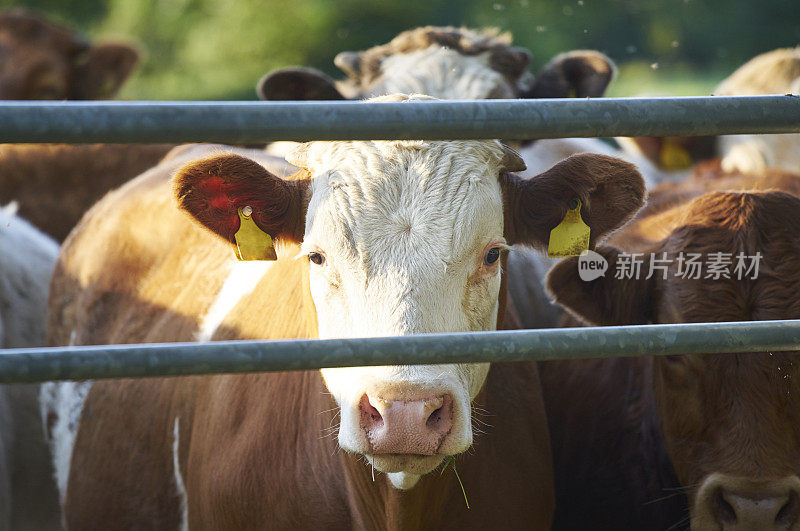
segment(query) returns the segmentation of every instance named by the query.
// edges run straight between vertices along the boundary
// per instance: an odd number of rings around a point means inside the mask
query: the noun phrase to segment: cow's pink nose
[[[453,400],[450,394],[416,400],[402,401],[364,394],[359,404],[362,429],[366,432],[373,454],[402,454],[435,455],[453,426]]]

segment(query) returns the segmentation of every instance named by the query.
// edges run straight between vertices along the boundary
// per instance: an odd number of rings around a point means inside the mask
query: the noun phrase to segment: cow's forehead
[[[326,172],[335,171],[359,181],[370,181],[369,173],[388,174],[399,167],[413,165],[426,167],[430,176],[445,180],[453,178],[459,173],[470,170],[474,171],[499,170],[504,154],[501,144],[495,140],[419,141],[324,141],[310,142],[302,145],[287,157],[289,161],[310,170],[314,178]]]
[[[468,55],[435,44],[426,49],[392,55],[383,60],[381,64],[381,75],[368,90],[370,96],[396,92],[417,92],[444,99],[465,99],[510,98],[514,97],[513,90],[504,76],[490,66],[490,55],[488,51],[480,54]]]
[[[331,238],[333,233],[340,234],[339,242],[352,250],[367,250],[388,245],[410,243],[410,247],[425,248],[432,252],[434,243],[443,259],[455,258],[450,254],[456,249],[470,244],[471,235],[502,231],[502,196],[497,176],[501,170],[502,148],[497,141],[376,141],[372,142],[315,142],[307,145],[306,160],[313,174],[307,231],[317,237]]]

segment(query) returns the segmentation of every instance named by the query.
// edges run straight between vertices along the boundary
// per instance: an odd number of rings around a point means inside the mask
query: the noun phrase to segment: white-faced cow
[[[715,88],[714,94],[720,96],[800,94],[800,47],[774,50],[757,56],[743,65]],[[800,134],[777,134],[773,135],[740,135],[719,137],[719,148],[722,159],[722,167],[727,171],[759,172],[771,167],[793,172],[800,172]]]
[[[0,204],[12,201],[18,202],[20,215],[61,242],[87,209],[110,189],[123,183],[156,164],[173,147],[166,145],[114,145],[0,144]],[[118,43],[89,44],[73,32],[30,12],[15,10],[0,14],[0,100],[88,100],[112,98],[135,69],[139,53],[130,45]]]
[[[52,468],[40,420],[38,402],[39,385],[0,385],[0,530],[35,530],[58,529],[60,521],[55,484],[52,479]],[[44,345],[48,286],[58,251],[56,243],[13,214],[11,206],[0,210],[0,348],[32,347]]]
[[[625,158],[646,158],[666,175],[676,172],[671,180],[678,180],[686,175],[681,171],[691,168],[693,164],[719,157],[723,159],[722,168],[728,172],[759,173],[771,167],[797,173],[800,171],[800,134],[777,134],[773,135],[746,135],[691,137],[653,137],[617,138],[619,143],[628,154]],[[717,86],[712,93],[716,96],[731,96],[800,94],[800,48],[783,48],[758,55],[740,67]],[[640,165],[646,177],[648,166]],[[655,179],[660,182],[668,179]]]
[[[265,100],[324,100],[363,99],[395,92],[415,92],[442,99],[463,100],[471,99],[601,97],[617,70],[613,62],[602,53],[590,50],[576,50],[560,54],[543,66],[535,78],[529,71],[531,53],[526,49],[512,46],[511,33],[500,33],[493,29],[479,31],[463,28],[428,26],[402,32],[388,43],[358,52],[340,52],[333,61],[348,77],[335,82],[323,73],[309,68],[289,68],[277,70],[263,77],[257,87],[258,96]],[[537,175],[570,155],[583,152],[594,152],[610,155],[614,150],[602,142],[591,139],[556,139],[527,142],[520,152],[528,167],[522,177]],[[283,142],[268,147],[271,153],[282,155],[287,147]]]
[[[380,336],[496,329],[506,313],[504,251],[510,244],[543,245],[574,199],[580,199],[595,242],[629,218],[642,204],[644,188],[640,175],[630,164],[594,154],[574,157],[527,182],[509,172],[522,167],[518,157],[497,141],[451,141],[310,142],[289,157],[302,170],[284,180],[266,169],[274,160],[252,151],[247,158],[218,148],[190,148],[108,196],[89,213],[64,246],[54,278],[51,299],[50,339],[55,345],[222,339]],[[553,510],[550,450],[536,367],[529,363],[350,368],[303,372],[131,380],[79,384],[74,401],[55,403],[47,420],[59,448],[56,464],[68,528],[81,529],[107,525],[206,528],[380,528],[549,527]],[[275,262],[235,262],[230,249],[243,212],[275,240],[279,259]],[[471,507],[469,512],[454,474],[431,473],[448,456],[457,455],[457,469]]]
[[[529,72],[530,52],[525,49],[511,46],[511,35],[493,30],[476,31],[462,28],[428,26],[402,32],[390,42],[361,52],[341,52],[333,62],[348,75],[346,79],[336,82],[317,70],[306,68],[290,68],[278,70],[263,77],[257,88],[260,98],[267,100],[316,100],[363,99],[395,92],[423,93],[443,99],[551,98],[564,97],[601,97],[615,72],[614,64],[603,54],[589,50],[581,50],[560,54],[544,67],[535,79]]]
[[[692,527],[699,530],[800,529],[800,358],[796,353],[768,353],[680,355],[651,358],[549,362],[540,365],[553,446],[557,507],[555,529],[660,529]],[[613,236],[609,245],[597,249],[610,266],[605,276],[585,283],[579,278],[578,259],[567,259],[550,270],[548,285],[556,301],[582,322],[595,325],[745,321],[800,318],[800,176],[773,171],[755,175],[725,174],[717,163],[702,165],[692,179],[653,190],[648,212]],[[640,274],[626,273],[625,264],[633,256],[642,261]]]

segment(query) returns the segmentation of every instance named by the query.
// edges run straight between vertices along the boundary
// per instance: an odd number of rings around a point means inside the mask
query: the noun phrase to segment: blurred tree
[[[621,80],[629,79],[622,91],[676,90],[678,80],[695,81],[676,91],[710,90],[715,82],[752,56],[769,49],[800,44],[800,27],[796,0],[621,0],[571,0],[567,1],[505,0],[417,0],[390,1],[362,0],[97,0],[0,0],[0,8],[23,7],[34,9],[97,38],[133,40],[139,42],[145,55],[141,69],[123,91],[123,98],[150,99],[252,99],[257,78],[272,69],[290,65],[311,65],[337,77],[332,61],[338,51],[362,49],[386,42],[400,31],[420,25],[492,26],[513,32],[516,44],[532,50],[535,70],[559,52],[577,48],[594,48],[606,53],[623,66]]]

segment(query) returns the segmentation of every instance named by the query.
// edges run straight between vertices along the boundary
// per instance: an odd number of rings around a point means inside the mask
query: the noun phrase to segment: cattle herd
[[[272,144],[263,148],[215,145],[0,145],[0,287],[0,348],[243,339],[336,338],[554,327],[799,319],[800,309],[800,140],[796,134],[730,137],[617,139],[616,146],[599,140],[323,141]],[[316,371],[0,385],[0,529],[669,529],[800,530],[800,357],[775,352],[509,363],[337,368]],[[601,97],[616,73],[613,60],[591,49],[563,52],[532,75],[529,50],[513,47],[507,33],[427,26],[401,33],[388,44],[335,56],[343,80],[303,66],[269,73],[256,84],[262,100],[358,99],[400,102],[451,99]],[[90,44],[36,14],[17,11],[0,15],[0,99],[98,99],[111,97],[137,65],[136,49],[121,44]],[[755,56],[717,87],[717,95],[800,93],[800,47]],[[608,268],[604,276],[585,277],[580,256],[556,261],[545,256],[552,230],[577,209],[590,231],[589,247]],[[250,253],[239,236],[248,226],[277,260],[236,260]]]

